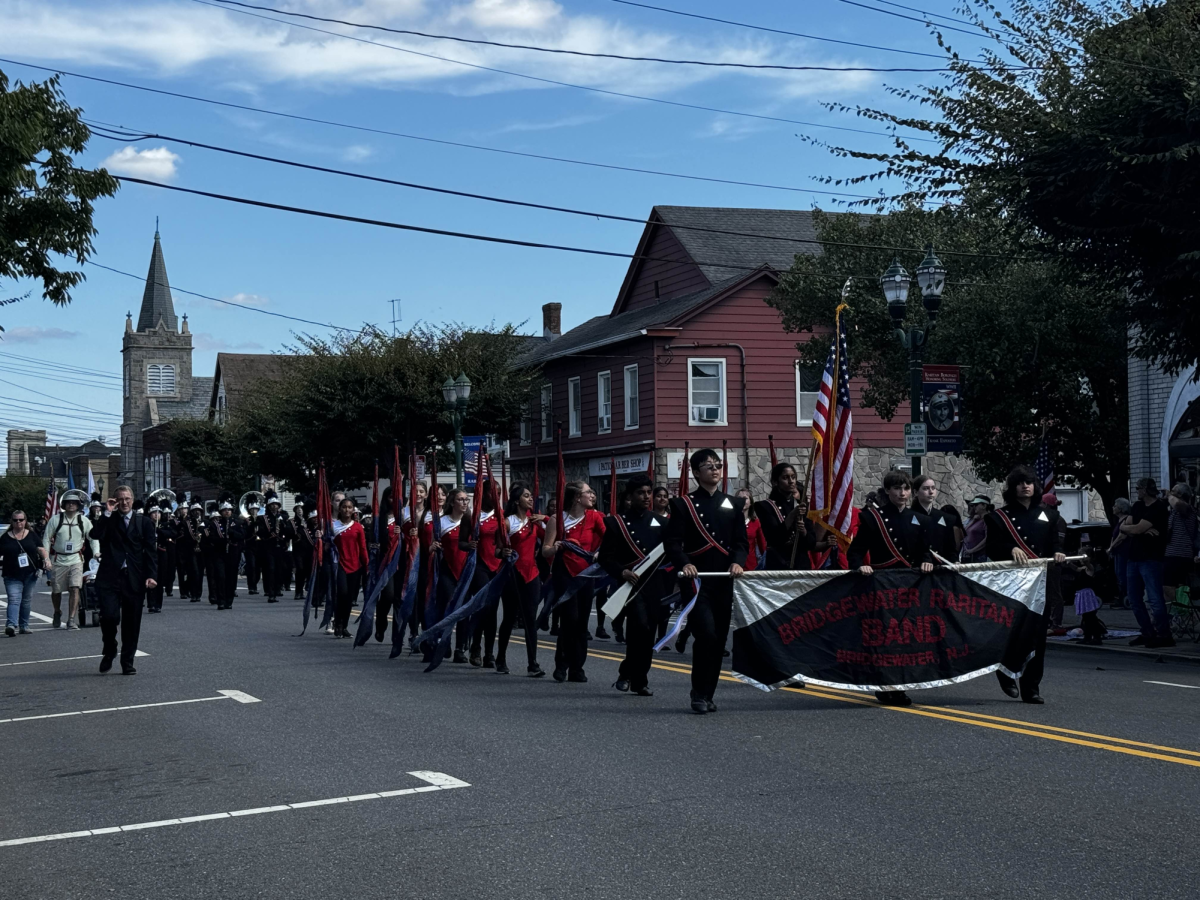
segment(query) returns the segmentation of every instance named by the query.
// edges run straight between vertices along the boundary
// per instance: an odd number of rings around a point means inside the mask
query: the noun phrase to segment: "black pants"
[[[569,674],[582,674],[586,662],[588,646],[588,629],[590,614],[594,598],[594,590],[590,584],[576,592],[575,596],[558,607],[561,613],[555,656],[555,670],[565,671]]]
[[[226,606],[231,606],[236,593],[239,573],[239,564],[242,554],[239,549],[228,553],[225,558],[225,588],[224,593]],[[249,558],[252,554],[247,553]]]
[[[226,555],[220,552],[204,553],[205,568],[208,585],[208,596],[210,604],[221,606],[225,604],[225,591],[227,584],[225,573],[225,563]]]
[[[281,596],[283,592],[282,577],[286,564],[286,549],[278,542],[265,541],[262,545],[260,560],[263,587],[263,591],[268,598]]]
[[[157,582],[156,587],[146,590],[146,609],[162,610],[165,587],[164,582]],[[167,552],[161,548],[158,552],[158,562],[159,572],[163,572],[167,565],[166,560]]]
[[[364,568],[352,573],[345,572],[339,565],[336,571],[336,602],[334,624],[335,632],[339,632],[347,628],[352,606],[357,600],[362,584]]]
[[[296,575],[295,597],[300,600],[307,594],[308,584],[312,569],[312,549],[297,549],[293,551]]]
[[[605,615],[602,608],[604,603],[607,601],[607,596],[602,592],[595,596],[595,601],[597,621],[597,632],[602,631],[605,619]]]
[[[165,554],[160,555],[159,570],[159,584],[163,586],[167,595],[172,595],[177,572],[177,547],[176,543],[169,543],[165,550]]]
[[[382,588],[378,597],[374,617],[374,629],[377,640],[382,641],[387,629],[387,621],[389,612],[394,608],[398,611],[399,605],[396,598],[396,585],[397,575],[393,575]]]
[[[653,659],[653,648],[658,624],[669,617],[669,609],[657,598],[652,599],[639,596],[625,606],[619,616],[625,618],[626,636],[626,647],[625,658],[619,666],[619,678],[629,681],[631,689],[635,691],[648,686],[648,675]]]
[[[276,573],[281,588],[280,595],[283,591],[290,590],[293,582],[293,556],[287,545],[287,541],[281,541],[278,550],[278,561],[276,565]]]
[[[201,565],[200,555],[191,546],[180,550],[178,555],[179,585],[181,597],[198,598],[201,594],[200,563]]]
[[[541,584],[540,579],[536,577],[528,582],[523,582],[519,574],[514,573],[515,577],[510,581],[502,595],[503,613],[499,629],[497,663],[506,663],[506,652],[515,621],[519,614],[523,623],[527,654],[527,664],[531,667],[537,664],[537,615],[540,602]]]
[[[100,620],[104,656],[116,656],[118,652],[117,631],[119,625],[121,634],[120,649],[120,659],[123,666],[133,664],[138,644],[145,591],[144,585],[133,584],[128,569],[120,571],[115,580],[97,581],[97,590],[100,607]]]
[[[706,578],[701,580],[699,597],[689,617],[688,622],[694,641],[692,668],[692,692],[694,696],[711,701],[719,680],[722,660],[731,620],[733,589],[732,578]]]
[[[248,592],[258,592],[260,575],[262,571],[262,560],[265,550],[264,544],[257,540],[246,546],[244,554],[244,570],[247,581]]]
[[[483,609],[478,613],[471,640],[470,654],[473,658],[480,655],[491,656],[497,629],[497,608],[493,606]],[[486,587],[495,575],[483,565],[477,562],[471,585],[471,597]]]
[[[1039,693],[1039,688],[1044,672],[1047,634],[1046,621],[1045,617],[1041,617],[1042,621],[1037,628],[1034,647],[1035,651],[1034,657],[1027,662],[1019,683],[1021,696],[1028,696]],[[1013,684],[1013,680],[1000,672],[996,672],[998,679],[1002,685],[1007,686]]]

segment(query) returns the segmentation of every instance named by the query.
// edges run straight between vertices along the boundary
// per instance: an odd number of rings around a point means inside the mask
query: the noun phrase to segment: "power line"
[[[120,392],[121,388],[113,386],[97,384],[91,381],[78,380],[61,377],[52,374],[40,373],[33,373],[13,370],[8,372],[19,376],[36,378],[40,381],[47,381],[65,384],[84,386],[96,389],[109,391]]]
[[[970,31],[949,25],[944,25],[931,22],[927,19],[920,19],[900,13],[883,9],[853,0],[838,0],[843,3],[875,12],[927,25],[936,25],[940,29],[958,32],[977,37],[990,37],[985,33],[978,30]]]
[[[330,174],[436,193],[521,207],[643,225],[653,224],[655,220],[530,202],[403,181],[253,153],[161,134],[145,134],[135,135],[131,132],[120,132],[133,137],[114,137],[103,132],[112,130],[106,126],[96,131],[98,136],[125,142],[148,140],[162,140],[252,159]],[[835,246],[874,250],[924,252],[919,248],[894,247],[800,238],[691,225],[672,225],[671,229],[810,245]],[[988,256],[1007,259],[1007,254],[983,254],[946,250],[947,255]]]
[[[215,302],[262,314],[297,322],[348,332],[360,332],[363,328],[350,328],[296,317],[226,300],[173,286],[169,290]],[[84,262],[98,268],[143,282],[146,278],[105,265],[101,264],[89,259]],[[171,187],[152,182],[122,176],[118,179],[162,187]]]
[[[0,63],[15,65],[89,81],[227,108],[378,135],[517,157],[640,174],[745,187],[801,193],[809,193],[866,199],[879,199],[878,195],[850,194],[799,187],[686,174],[526,152],[399,132],[240,104],[58,69],[0,57]]]
[[[59,396],[44,393],[31,388],[21,387],[18,389],[54,400],[58,400],[60,402],[87,412],[98,412],[93,408],[74,403]],[[16,373],[8,373],[29,377],[27,373],[20,372]]]
[[[122,417],[118,416],[112,417],[81,413],[67,413],[16,404],[0,400],[0,408],[15,410],[22,413],[33,413],[45,418],[65,419],[78,424],[89,423],[114,427],[122,421]]]
[[[474,69],[594,93],[703,111],[769,121],[892,137],[892,133],[802,121],[780,117],[730,110],[642,95],[637,95],[547,78],[463,61],[368,39],[291,22],[286,22],[269,16],[238,9],[228,9],[208,0],[190,0],[196,3],[292,27],[330,36]],[[877,71],[938,72],[951,71],[944,67],[937,69],[897,69]],[[908,140],[933,141],[927,138],[913,137]]]
[[[230,0],[192,0],[206,5],[230,6],[269,12],[279,15],[393,34],[526,51],[570,56],[677,65],[754,70],[837,72],[873,72],[880,73],[945,71],[944,67],[936,69],[763,64],[626,55],[613,53],[592,52],[527,44],[520,44],[395,28],[371,23],[361,23]],[[890,49],[858,44],[871,49]]]
[[[930,19],[936,19],[968,25],[979,28],[978,24],[967,19],[933,13],[914,7],[894,2],[891,0],[873,0],[878,4],[897,8],[919,13],[924,16]],[[1002,28],[996,28],[996,32],[1012,35],[1016,35],[1016,33]],[[886,12],[881,9],[880,12]]]
[[[0,357],[8,358],[43,365],[52,366],[56,368],[94,376],[120,380],[122,376],[118,374],[105,372],[98,370],[93,370],[62,363],[58,361],[53,361],[23,356],[7,352],[0,351]]]
[[[39,424],[11,422],[2,422],[0,427],[24,430],[47,430],[48,440],[52,437],[56,439],[64,438],[86,442],[97,439],[98,435],[94,433],[85,433],[59,429],[55,427],[51,428],[44,428]],[[7,439],[5,435],[2,442],[7,443]],[[22,473],[9,473],[13,474],[24,474]]]

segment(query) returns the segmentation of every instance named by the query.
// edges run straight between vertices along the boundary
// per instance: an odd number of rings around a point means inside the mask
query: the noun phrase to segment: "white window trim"
[[[548,442],[554,440],[553,429],[553,388],[552,383],[548,382],[542,385],[539,395],[539,415],[538,424],[542,442]]]
[[[814,397],[819,396],[820,390],[806,392],[801,390],[801,375],[800,360],[794,360],[794,376],[796,391],[796,423],[798,427],[807,427],[812,425],[812,418],[805,419],[802,414],[801,405],[801,398],[802,394],[808,394]]]
[[[637,430],[640,426],[640,376],[638,364],[624,366],[623,397],[624,419],[624,430]],[[637,389],[637,404],[633,408],[637,414],[636,421],[630,423],[630,393],[629,388],[631,371],[633,375],[633,382]]]
[[[611,369],[597,373],[597,434],[611,433],[612,411],[612,380]],[[602,386],[606,377],[608,384],[608,426],[604,427],[602,419],[604,404]]]
[[[581,377],[568,378],[568,437],[574,438],[582,436],[582,396]]]
[[[727,360],[723,357],[690,357],[687,361],[687,377],[688,395],[687,418],[689,427],[718,427],[727,426],[728,415],[726,382],[727,376]],[[717,363],[720,367],[720,405],[721,415],[719,421],[709,422],[697,422],[692,420],[693,396],[691,368],[694,363]]]

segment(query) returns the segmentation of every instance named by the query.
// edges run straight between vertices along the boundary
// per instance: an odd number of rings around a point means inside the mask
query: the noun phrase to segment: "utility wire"
[[[521,207],[636,224],[644,227],[658,221],[653,219],[612,214],[552,205],[542,204],[415,183],[268,156],[161,134],[137,134],[125,131],[115,133],[127,136],[115,137],[104,132],[113,130],[107,126],[96,126],[88,123],[99,137],[128,142],[147,140],[161,140],[291,167],[436,193]],[[843,247],[861,249],[884,250],[890,252],[925,252],[920,248],[860,244],[757,233],[691,225],[671,224],[671,229],[810,245]],[[947,255],[975,256],[1008,259],[1008,255],[946,250]]]
[[[930,19],[937,19],[971,26],[977,28],[981,27],[976,23],[967,19],[939,14],[931,13],[925,10],[888,0],[873,0],[873,2],[883,5],[918,13]],[[1016,36],[1017,33],[1001,28],[996,28],[996,32]]]
[[[927,25],[934,25],[938,28],[945,30],[959,32],[973,36],[986,38],[991,37],[980,30],[969,30],[948,25],[936,24],[927,19],[922,19],[873,6],[853,0],[839,0],[839,2],[858,7],[882,14]],[[1014,67],[1018,69],[1027,67]]]
[[[44,404],[39,402],[37,406],[26,407],[31,411],[42,413],[49,415],[68,416],[100,417],[122,419],[122,414],[104,412],[99,410],[94,410],[86,413],[80,410],[74,410],[69,407],[53,404]],[[24,407],[28,404],[21,404],[18,400],[0,399],[0,404],[12,406]]]
[[[76,424],[89,424],[112,427],[120,422],[122,417],[118,415],[106,414],[91,414],[79,412],[67,413],[9,403],[8,401],[0,401],[0,411],[9,414],[35,414],[40,417],[48,419],[66,419]]]
[[[239,7],[244,10],[257,10],[285,16],[393,34],[542,53],[637,62],[647,62],[676,65],[754,70],[837,72],[870,72],[881,73],[946,71],[945,67],[936,68],[876,67],[764,64],[640,56],[584,51],[527,44],[521,44],[396,28],[376,24],[355,22],[231,0],[192,0],[207,5],[219,4],[223,7]],[[870,49],[890,49],[871,46]]]
[[[604,95],[657,103],[684,108],[756,119],[860,133],[880,135],[891,137],[892,133],[866,129],[857,129],[846,126],[829,125],[760,114],[730,110],[642,95],[637,95],[547,78],[463,61],[342,33],[286,21],[246,10],[217,6],[213,0],[190,0],[192,2],[300,29],[466,67],[557,86],[570,88]],[[945,67],[937,69],[880,69],[875,71],[886,72],[942,72],[951,70]],[[932,141],[932,139],[913,137],[908,140]],[[1007,70],[1014,67],[1001,67]]]
[[[64,369],[69,372],[74,372],[99,377],[121,380],[122,376],[118,374],[65,364],[57,360],[53,361],[24,356],[3,351],[0,351],[0,357],[13,359],[42,365],[51,366],[57,369]]]
[[[855,194],[816,190],[808,188],[719,178],[678,173],[539,154],[435,138],[284,112],[161,89],[53,68],[0,57],[0,63],[15,65],[89,81],[227,108],[384,136],[545,161],[556,162],[609,170],[712,183],[802,193],[809,193],[866,199],[882,199],[877,195]],[[738,116],[752,114],[732,113]],[[834,128],[839,126],[820,126]]]
[[[114,386],[97,384],[93,381],[89,381],[67,378],[41,372],[33,373],[22,370],[3,370],[12,375],[35,378],[41,381],[47,381],[65,384],[84,386],[100,390],[120,392],[121,388]],[[51,399],[63,399],[58,396]]]
[[[74,403],[60,396],[53,395],[38,391],[34,389],[26,387],[19,387],[20,390],[50,399],[59,401],[64,404],[75,407],[84,412],[97,412],[100,410]],[[28,373],[22,372],[10,372],[9,374],[23,375],[28,377]]]

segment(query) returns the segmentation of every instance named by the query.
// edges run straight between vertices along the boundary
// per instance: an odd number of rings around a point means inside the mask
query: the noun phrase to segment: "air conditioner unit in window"
[[[598,427],[600,431],[607,431],[611,429],[611,415],[598,416]]]
[[[693,415],[696,420],[700,422],[719,422],[721,419],[721,411],[720,407],[710,406],[695,406],[693,409]]]

